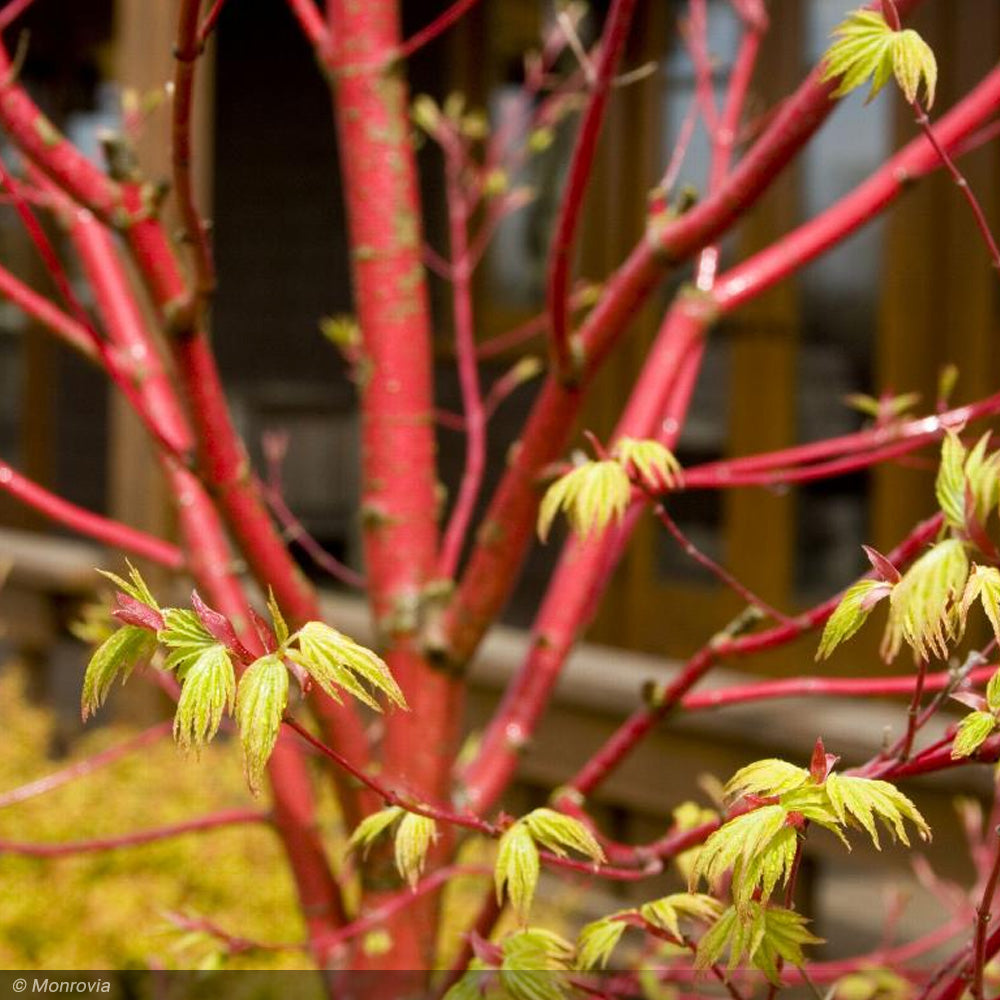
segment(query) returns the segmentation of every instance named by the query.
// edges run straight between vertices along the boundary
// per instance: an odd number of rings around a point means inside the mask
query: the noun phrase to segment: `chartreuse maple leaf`
[[[589,970],[599,966],[604,967],[628,926],[626,919],[637,916],[659,930],[669,933],[680,943],[684,938],[681,926],[681,920],[697,921],[707,924],[714,922],[722,913],[723,905],[711,896],[697,893],[676,893],[645,903],[637,909],[622,910],[585,925],[578,936],[576,965],[578,969]]]
[[[501,835],[494,871],[494,878],[497,900],[502,904],[505,894],[522,924],[526,920],[532,902],[540,871],[539,845],[562,857],[570,850],[583,854],[596,864],[604,860],[604,853],[594,837],[584,825],[574,818],[547,808],[539,808],[516,821]]]
[[[397,871],[412,889],[416,886],[423,871],[428,851],[438,836],[437,825],[433,819],[407,810],[399,806],[391,806],[366,816],[357,826],[348,841],[347,852],[361,849],[363,858],[377,839],[395,825],[394,844],[394,857]]]
[[[120,676],[123,683],[136,665],[146,662],[152,657],[157,645],[155,635],[142,628],[131,626],[123,626],[113,633],[98,646],[88,664],[84,678],[82,694],[82,716],[84,721],[104,703],[116,678]]]
[[[891,594],[891,585],[883,581],[871,579],[862,579],[849,587],[832,615],[827,621],[816,654],[816,659],[824,659],[830,656],[836,647],[854,635],[863,625],[878,602]]]
[[[258,659],[247,668],[240,679],[236,702],[236,719],[239,731],[247,783],[254,794],[258,791],[266,766],[276,743],[288,699],[289,679],[287,668],[278,654],[270,654]]]
[[[802,947],[823,942],[808,930],[806,918],[794,911],[781,907],[771,907],[752,900],[748,905],[745,915],[730,906],[700,940],[695,960],[696,968],[707,969],[719,962],[728,950],[727,969],[731,971],[741,964],[749,963],[764,973],[771,983],[780,985],[780,965],[784,962],[800,968],[805,961]]]
[[[987,453],[991,433],[984,433],[971,450],[967,450],[959,435],[949,430],[942,442],[941,458],[935,484],[936,499],[949,527],[960,531],[966,530],[973,516],[983,526],[1000,498],[1000,452]]]
[[[947,656],[949,643],[959,637],[961,630],[961,603],[970,568],[966,543],[958,538],[950,538],[937,543],[919,558],[891,589],[889,618],[882,644],[882,655],[888,662],[896,657],[904,641],[923,659]]]
[[[672,452],[659,442],[651,439],[637,439],[623,436],[615,445],[611,454],[627,471],[631,469],[638,478],[655,491],[674,488],[683,482],[683,471],[679,462]]]
[[[872,99],[893,76],[910,104],[916,100],[922,86],[928,108],[934,104],[937,76],[937,66],[933,51],[916,31],[909,29],[895,31],[880,13],[869,9],[853,11],[833,32],[835,40],[824,57],[823,80],[841,79],[833,96],[842,96],[862,86],[870,79],[871,87],[868,99]]]
[[[618,461],[608,459],[599,461],[586,461],[554,481],[546,491],[539,509],[538,532],[541,541],[546,540],[556,515],[560,510],[564,511],[573,530],[581,536],[599,533],[613,521],[620,523],[628,505],[632,487],[626,471]]]
[[[530,927],[512,932],[501,941],[500,983],[506,994],[514,1000],[560,1000],[565,996],[570,985],[564,974],[570,970],[574,953],[574,947],[559,935],[543,928]]]
[[[959,724],[952,744],[951,755],[952,759],[958,759],[971,756],[992,735],[998,724],[996,715],[991,711],[981,711],[977,710],[964,717]]]
[[[995,636],[1000,642],[1000,570],[991,566],[974,565],[967,581],[961,604],[961,614],[964,621],[973,603],[978,599],[992,627]]]

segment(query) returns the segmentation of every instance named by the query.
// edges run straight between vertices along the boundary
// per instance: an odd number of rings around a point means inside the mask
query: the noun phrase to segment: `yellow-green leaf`
[[[552,483],[543,498],[539,511],[538,532],[542,541],[546,540],[555,516],[560,510],[564,510],[574,532],[582,536],[603,531],[612,520],[620,522],[628,506],[631,493],[631,484],[625,471],[616,460],[605,460],[581,464]]]
[[[619,942],[627,926],[621,919],[616,919],[623,914],[615,914],[589,923],[582,928],[578,937],[576,966],[582,970],[589,970],[598,967],[606,967],[612,953]]]
[[[889,618],[882,645],[882,653],[887,662],[896,656],[904,640],[924,659],[947,657],[949,642],[958,637],[961,625],[961,600],[969,573],[969,562],[965,543],[956,537],[937,543],[915,562],[891,591]]]
[[[98,569],[99,573],[112,582],[122,591],[136,600],[153,608],[159,610],[159,607],[150,589],[139,572],[130,561],[126,560],[129,572],[128,582],[112,572]]]
[[[683,471],[679,462],[671,451],[655,440],[623,437],[615,445],[612,454],[627,470],[631,467],[636,475],[650,488],[656,491],[675,488],[683,482]]]
[[[961,604],[961,614],[963,625],[971,605],[979,599],[996,636],[1000,642],[1000,572],[997,568],[975,565],[967,581]]]
[[[310,621],[289,638],[289,643],[297,643],[297,648],[288,649],[288,653],[331,698],[340,702],[339,691],[344,690],[376,711],[382,711],[369,689],[384,695],[398,707],[406,708],[406,702],[402,692],[383,660],[373,652],[337,630],[320,621]]]
[[[396,830],[394,846],[395,863],[400,876],[407,882],[411,889],[415,888],[423,872],[428,850],[438,836],[436,824],[433,819],[407,811]]]
[[[913,823],[922,839],[930,839],[930,828],[911,800],[890,783],[880,780],[834,774],[830,774],[824,786],[833,810],[841,822],[854,821],[868,833],[877,849],[880,845],[875,820],[879,820],[892,836],[908,846],[909,842],[905,828],[904,819]]]
[[[186,669],[176,710],[173,729],[175,738],[183,749],[199,748],[211,741],[219,728],[223,714],[232,711],[236,693],[236,683],[233,665],[227,650],[221,643],[216,643],[203,651]]]
[[[603,850],[588,828],[582,823],[574,818],[548,808],[540,808],[532,811],[521,819],[535,841],[560,856],[566,856],[567,849],[572,849],[588,857],[596,863],[604,861],[605,857]]]
[[[679,920],[686,918],[712,924],[723,912],[723,905],[713,897],[698,893],[675,893],[641,905],[639,914],[650,924],[673,935],[678,941],[683,937]]]
[[[891,594],[892,585],[882,581],[870,579],[862,579],[848,588],[836,609],[826,623],[816,655],[816,659],[824,659],[830,656],[836,647],[854,635],[862,626],[877,603]]]
[[[266,766],[276,743],[287,701],[289,682],[287,669],[279,656],[273,654],[258,659],[249,666],[240,679],[236,702],[236,715],[244,761],[245,774],[251,791],[257,792]]]
[[[147,661],[156,650],[156,637],[145,629],[134,626],[123,626],[109,636],[94,652],[88,664],[85,674],[82,693],[82,716],[84,721],[104,703],[116,678],[121,676],[123,684],[137,664]]]
[[[394,823],[404,815],[405,810],[398,806],[391,806],[371,814],[360,821],[349,839],[347,846],[348,851],[362,848],[362,856],[366,856],[373,842]]]
[[[553,932],[540,928],[526,928],[508,935],[501,944],[502,958],[500,969],[500,981],[505,992],[514,1000],[563,1000],[570,984],[563,974],[569,970],[573,955],[573,946]]]
[[[523,822],[517,821],[501,837],[495,864],[494,877],[497,900],[501,904],[506,894],[520,921],[525,923],[533,899],[539,876],[540,864],[538,849],[530,832]]]
[[[898,84],[902,90],[908,103],[912,104],[917,100],[921,87],[923,87],[927,109],[934,105],[938,72],[936,60],[933,50],[916,31],[908,28],[895,34],[893,41],[893,70]]]
[[[968,757],[975,753],[984,742],[993,732],[997,725],[997,720],[992,712],[975,711],[964,717],[958,727],[952,744],[951,755],[953,759]]]
[[[749,794],[763,796],[780,795],[802,785],[810,779],[809,771],[781,759],[772,758],[754,762],[738,770],[726,785],[724,791],[727,798],[732,799]]]

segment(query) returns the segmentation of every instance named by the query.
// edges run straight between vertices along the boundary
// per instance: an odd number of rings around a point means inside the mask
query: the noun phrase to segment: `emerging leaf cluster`
[[[494,871],[495,887],[498,903],[508,898],[520,921],[525,924],[532,903],[540,872],[539,845],[560,856],[564,856],[571,850],[586,856],[596,864],[605,860],[603,851],[589,830],[578,820],[548,808],[539,808],[516,821],[501,835]]]
[[[433,819],[406,810],[399,806],[391,806],[367,816],[358,824],[347,845],[347,851],[361,849],[365,857],[374,841],[396,824],[394,839],[394,857],[397,870],[401,878],[407,882],[411,889],[415,888],[423,872],[428,851],[438,836],[437,825]]]
[[[639,440],[625,437],[619,440],[613,449],[610,458],[584,462],[554,481],[545,492],[539,511],[538,532],[542,541],[546,540],[557,512],[564,511],[573,530],[581,537],[602,531],[613,521],[620,523],[629,504],[632,486],[630,473],[647,488],[656,492],[676,488],[683,480],[681,465],[670,451],[656,440]]]
[[[696,968],[705,969],[717,964],[728,950],[727,969],[731,971],[747,962],[765,974],[771,984],[780,985],[780,969],[783,962],[800,968],[805,962],[802,947],[823,942],[808,930],[806,918],[796,912],[782,907],[768,906],[753,900],[742,913],[735,907],[729,907],[700,940],[695,961]]]
[[[684,939],[680,920],[688,920],[711,924],[721,916],[724,906],[711,896],[697,893],[675,893],[644,904],[637,909],[623,910],[585,925],[578,936],[576,966],[582,970],[590,970],[598,966],[605,967],[628,925],[629,918],[637,918],[660,931],[670,934],[680,944]]]
[[[287,704],[289,688],[288,660],[300,666],[302,674],[339,702],[343,690],[377,711],[381,708],[373,695],[382,694],[396,706],[405,707],[405,698],[383,661],[374,653],[322,622],[310,622],[291,634],[272,596],[268,601],[271,625],[256,616],[257,637],[267,652],[256,659],[247,651],[228,618],[205,605],[196,592],[192,595],[193,609],[160,607],[139,572],[132,566],[127,580],[108,572],[103,574],[119,588],[114,616],[124,623],[95,649],[84,676],[81,708],[85,719],[103,704],[116,678],[126,679],[136,665],[151,660],[159,647],[166,653],[160,667],[175,674],[181,686],[174,722],[174,737],[182,748],[199,750],[214,738],[226,714],[234,715],[240,734],[248,785],[255,793],[274,748]],[[237,684],[236,662],[246,666]]]
[[[727,821],[707,839],[693,866],[689,887],[693,890],[702,877],[717,891],[730,871],[733,906],[703,938],[698,959],[711,966],[729,943],[731,964],[748,960],[770,975],[777,957],[792,961],[784,951],[808,942],[808,932],[798,923],[790,924],[780,914],[787,912],[766,907],[776,888],[786,884],[794,868],[800,833],[807,821],[830,830],[849,848],[845,830],[860,829],[867,833],[876,848],[880,849],[879,824],[895,839],[909,845],[906,822],[912,823],[923,838],[929,837],[929,827],[912,802],[892,784],[884,781],[829,773],[821,776],[777,758],[752,763],[736,773],[724,789],[731,799],[746,798],[754,808]]]
[[[943,440],[940,465],[936,481],[936,494],[948,533],[900,575],[882,555],[868,549],[877,579],[862,579],[849,588],[826,624],[816,656],[823,659],[861,628],[876,603],[889,597],[889,616],[881,647],[883,657],[890,662],[906,643],[921,659],[946,658],[950,647],[962,637],[970,608],[979,599],[996,635],[1000,638],[1000,572],[993,566],[975,565],[969,555],[976,547],[991,560],[996,560],[996,548],[986,534],[986,526],[1000,499],[1000,451],[988,452],[989,433],[968,450],[957,433],[951,432]]]
[[[835,40],[825,55],[823,80],[841,79],[833,96],[842,96],[862,86],[870,79],[871,85],[868,100],[874,98],[893,75],[908,103],[914,104],[922,87],[928,109],[934,104],[938,71],[934,53],[918,33],[911,29],[894,30],[877,11],[864,9],[852,12],[834,31]]]

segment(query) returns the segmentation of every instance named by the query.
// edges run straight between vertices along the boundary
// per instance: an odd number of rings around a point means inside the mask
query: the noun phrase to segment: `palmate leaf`
[[[773,840],[786,824],[787,812],[782,806],[776,804],[764,806],[730,820],[711,835],[706,841],[695,863],[688,889],[694,889],[699,879],[704,878],[713,889],[718,887],[726,873],[740,862],[744,865],[760,853],[765,853]]]
[[[605,855],[598,842],[584,824],[572,817],[548,808],[537,808],[521,819],[536,842],[559,856],[566,856],[568,848],[586,856],[596,863],[605,861]]]
[[[726,785],[724,791],[727,798],[734,799],[748,794],[762,796],[780,795],[806,783],[810,777],[809,771],[781,759],[772,758],[754,762],[738,770]]]
[[[842,96],[872,80],[868,101],[879,92],[893,75],[909,103],[914,103],[922,86],[928,108],[934,104],[937,78],[937,66],[933,52],[919,34],[911,29],[894,31],[880,14],[870,9],[852,12],[834,32],[835,40],[824,57],[823,80],[841,79],[833,96]]]
[[[213,647],[219,645],[218,641],[204,626],[195,612],[187,609],[167,608],[162,611],[165,627],[157,635],[159,642],[171,650],[164,662],[164,668],[168,670],[176,670],[181,680],[185,673],[202,655]]]
[[[580,931],[577,941],[576,968],[586,971],[598,967],[605,968],[613,951],[619,942],[628,925],[621,918],[631,911],[622,911],[586,924]]]
[[[114,573],[109,571],[98,569],[99,573],[113,583],[120,590],[139,602],[159,611],[159,607],[150,589],[139,572],[130,562],[126,560],[129,572],[129,580],[127,581]]]
[[[678,460],[670,450],[655,440],[623,437],[615,445],[612,454],[627,471],[630,465],[637,476],[646,484],[654,490],[672,489],[683,483],[683,470]]]
[[[727,966],[730,972],[740,965],[748,962],[765,974],[771,983],[780,984],[780,961],[799,967],[806,962],[802,947],[823,942],[808,930],[806,919],[796,912],[780,907],[765,906],[754,900],[742,913],[731,907],[725,911],[719,919],[700,940],[695,960],[696,969],[706,969],[718,963],[727,951],[729,956]]]
[[[935,485],[936,498],[949,527],[958,530],[965,530],[971,514],[984,524],[996,506],[1000,489],[1000,452],[987,453],[990,431],[983,435],[972,449],[967,451],[959,435],[950,430],[942,442],[941,458]],[[973,510],[966,510],[969,499]]]
[[[553,932],[540,928],[526,928],[508,935],[501,943],[502,957],[500,968],[500,982],[506,994],[514,1000],[560,1000],[567,995],[570,984],[564,974],[570,969],[574,953],[572,945]]]
[[[256,795],[266,766],[276,743],[287,702],[289,683],[288,671],[278,654],[270,654],[257,660],[249,666],[240,679],[236,703],[236,715],[244,761],[244,769],[249,787]]]
[[[687,801],[678,805],[672,812],[673,828],[680,833],[720,819],[717,812],[706,808],[693,801]],[[673,859],[685,883],[690,878],[691,872],[701,848],[700,843],[679,854]]]
[[[911,566],[891,592],[889,618],[882,644],[882,655],[888,662],[895,658],[905,640],[923,660],[936,656],[946,659],[949,642],[957,638],[961,627],[961,601],[969,574],[969,562],[965,542],[952,537],[935,544]]]
[[[530,909],[540,873],[540,862],[538,849],[529,830],[522,821],[517,821],[501,836],[494,871],[494,878],[497,901],[502,904],[505,896],[509,899],[518,919],[524,924]]]
[[[176,740],[183,749],[199,748],[210,742],[218,730],[223,714],[232,711],[236,694],[235,672],[228,651],[221,643],[215,643],[204,650],[187,665],[175,714],[173,732]]]
[[[876,819],[888,830],[891,836],[909,846],[904,820],[913,823],[922,839],[930,840],[930,828],[912,801],[889,782],[873,779],[831,774],[824,785],[830,804],[841,823],[852,822],[864,829],[870,836],[875,847],[880,849]]]
[[[951,749],[951,758],[956,759],[968,757],[975,753],[997,727],[997,719],[993,712],[975,711],[964,717],[961,721],[956,732]]]
[[[880,580],[862,579],[848,588],[833,614],[827,621],[816,654],[816,660],[828,658],[836,647],[853,636],[863,625],[878,602],[891,594],[892,586]]]
[[[148,660],[156,650],[156,637],[147,630],[134,626],[123,626],[110,635],[94,652],[88,664],[84,678],[81,703],[82,717],[84,721],[104,703],[116,678],[120,677],[124,683],[135,666]]]
[[[287,648],[287,655],[302,667],[324,692],[336,701],[341,701],[340,690],[346,691],[376,711],[381,711],[381,707],[370,691],[381,693],[397,706],[407,708],[403,694],[384,661],[373,652],[337,630],[319,621],[313,621],[306,624],[288,639],[288,644],[297,643],[297,648]]]
[[[733,870],[732,893],[734,902],[738,910],[742,910],[755,898],[767,903],[777,885],[785,883],[793,868],[798,845],[798,836],[796,830],[789,826],[783,826],[764,846],[752,855],[738,859]]]
[[[398,820],[404,816],[405,810],[398,806],[391,806],[371,814],[360,821],[349,839],[347,846],[347,851],[362,850],[362,856],[365,857],[373,843]]]
[[[682,934],[680,922],[684,918],[711,924],[720,916],[723,910],[722,904],[713,897],[698,893],[675,893],[642,905],[639,909],[640,916],[652,925],[670,933],[680,941]]]
[[[394,844],[394,854],[397,871],[412,889],[415,888],[423,872],[427,854],[431,846],[438,836],[436,823],[433,819],[411,812],[407,812],[397,827]]]
[[[966,584],[961,603],[961,616],[964,623],[971,606],[978,599],[981,603],[984,611],[991,624],[995,636],[1000,642],[1000,571],[995,567],[974,565]]]
[[[623,466],[613,459],[583,463],[553,482],[545,493],[539,509],[538,534],[543,543],[547,538],[557,512],[564,510],[572,528],[581,537],[604,530],[612,520],[620,523],[628,505],[631,493],[631,484]]]

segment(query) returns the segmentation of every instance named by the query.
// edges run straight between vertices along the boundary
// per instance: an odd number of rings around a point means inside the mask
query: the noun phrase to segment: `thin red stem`
[[[994,849],[994,859],[979,902],[977,906],[973,944],[971,995],[973,1000],[984,1000],[984,970],[986,963],[987,929],[992,916],[993,902],[1000,879],[1000,842]],[[1000,835],[1000,831],[994,831],[995,835]]]
[[[171,129],[171,159],[173,188],[183,231],[183,238],[190,248],[193,265],[193,276],[186,300],[174,306],[177,311],[184,314],[184,318],[175,317],[175,321],[192,326],[198,323],[216,284],[215,270],[208,230],[196,203],[192,170],[192,132],[197,63],[204,50],[204,43],[199,34],[201,0],[182,0],[179,7],[174,53],[175,65],[173,83]]]
[[[153,726],[119,744],[23,785],[0,794],[0,810],[46,793],[94,772],[141,748],[154,744],[171,733],[172,723],[168,721]]]
[[[220,16],[226,0],[214,0],[214,3],[198,27],[197,36],[198,45],[204,47],[215,30]]]
[[[430,23],[402,43],[398,49],[398,57],[407,58],[443,33],[455,23],[479,1],[477,0],[457,0]]]
[[[31,6],[34,0],[10,0],[0,12],[0,32],[5,30]]]
[[[19,473],[5,462],[0,461],[0,489],[47,517],[81,534],[95,539],[111,548],[128,552],[174,570],[184,568],[185,554],[175,545],[119,522],[84,509],[50,492]]]
[[[613,0],[604,25],[591,93],[580,125],[571,159],[549,256],[547,291],[547,304],[551,323],[550,340],[556,376],[565,380],[573,375],[574,361],[569,337],[568,318],[569,282],[576,236],[612,84],[624,50],[635,8],[635,0]]]
[[[52,844],[28,843],[0,839],[0,852],[28,856],[53,858],[132,847],[187,834],[229,826],[257,823],[269,823],[273,820],[270,814],[262,810],[230,809],[211,814],[200,818],[124,835]]]

